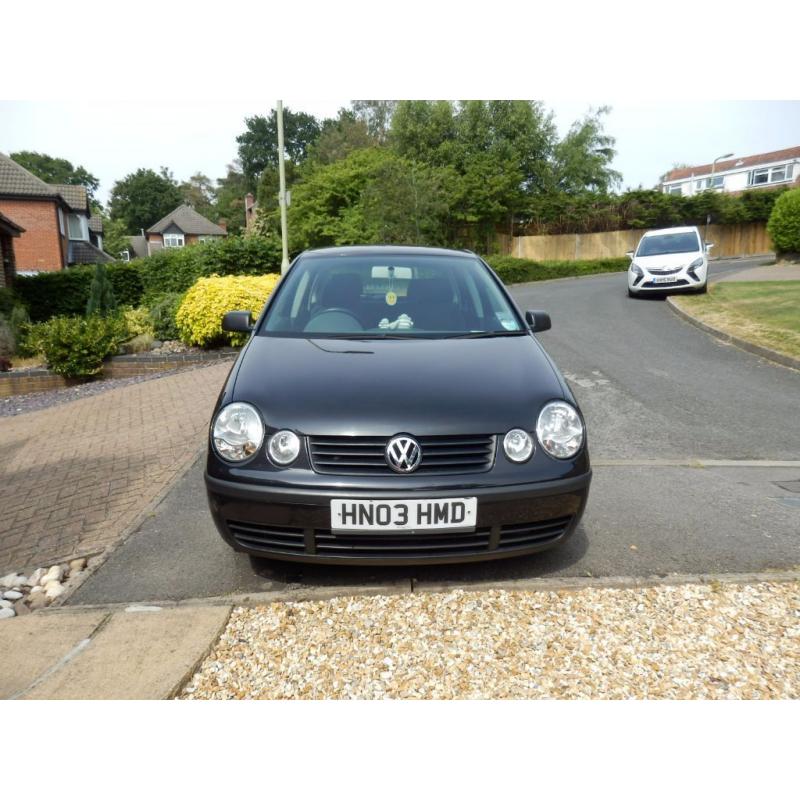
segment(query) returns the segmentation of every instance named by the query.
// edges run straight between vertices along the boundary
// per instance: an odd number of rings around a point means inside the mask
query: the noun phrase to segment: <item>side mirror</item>
[[[706,243],[705,248],[707,252],[709,251],[715,246],[714,243]]]
[[[627,251],[625,254],[628,258],[633,259],[634,255],[634,251]]]
[[[230,311],[224,315],[222,323],[222,330],[229,332],[241,332],[248,333],[252,331],[254,326],[252,322],[252,315],[250,311]]]
[[[540,310],[527,310],[525,316],[526,321],[533,332],[540,332],[552,329],[551,320],[549,314]]]

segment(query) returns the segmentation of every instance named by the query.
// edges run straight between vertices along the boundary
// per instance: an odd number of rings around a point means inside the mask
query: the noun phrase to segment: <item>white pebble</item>
[[[11,618],[17,616],[13,608],[2,608],[0,611],[0,620],[5,619]]]
[[[64,573],[64,568],[60,565],[52,565],[40,583],[46,587],[49,582],[54,581],[61,581]]]
[[[13,603],[9,600],[4,599],[0,599],[0,609],[12,608],[13,607]]]
[[[66,590],[63,585],[52,580],[45,588],[45,595],[48,599],[53,600],[64,594]]]
[[[3,593],[3,600],[15,601],[23,597],[23,593],[15,589],[13,590],[9,590]]]
[[[46,573],[46,570],[43,568],[38,568],[28,577],[27,584],[32,587],[39,585],[42,578]]]

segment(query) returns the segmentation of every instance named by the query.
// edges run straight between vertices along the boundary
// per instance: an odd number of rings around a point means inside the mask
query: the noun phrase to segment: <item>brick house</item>
[[[131,258],[144,257],[164,248],[179,248],[200,242],[209,241],[228,236],[226,228],[216,224],[204,217],[189,205],[183,204],[168,214],[145,231],[142,235],[129,237]]]
[[[92,217],[86,189],[81,186],[47,184],[0,152],[0,211],[24,230],[15,244],[16,269],[19,274],[34,273],[44,271],[57,271],[74,264],[98,263],[114,260],[102,250],[102,223],[99,217]]]
[[[13,239],[24,233],[24,229],[0,212],[0,288],[12,286],[16,273],[16,266]]]

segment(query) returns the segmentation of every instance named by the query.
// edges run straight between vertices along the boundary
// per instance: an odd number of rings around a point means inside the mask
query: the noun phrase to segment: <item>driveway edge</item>
[[[800,370],[800,360],[765,347],[757,345],[713,327],[693,316],[679,306],[672,297],[667,297],[666,301],[670,309],[679,317],[703,331],[716,338],[753,354],[764,358],[785,367]]]

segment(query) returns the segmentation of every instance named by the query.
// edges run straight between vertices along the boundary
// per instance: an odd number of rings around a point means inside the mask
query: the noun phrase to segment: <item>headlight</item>
[[[525,431],[521,429],[512,429],[504,436],[504,449],[507,456],[512,462],[521,463],[527,461],[530,457],[534,448],[534,443],[532,437]]]
[[[250,457],[258,450],[262,443],[264,435],[264,427],[260,416],[254,407],[246,403],[234,402],[224,407],[217,416],[213,426],[212,437],[216,452],[225,460],[235,462],[242,461]]]
[[[700,257],[696,259],[689,265],[690,270],[691,269],[697,268],[703,265],[703,259],[704,258]]]
[[[643,272],[641,268],[636,264],[632,263],[630,267],[631,272],[632,272],[637,276],[642,276]]]
[[[547,404],[542,410],[537,421],[536,432],[540,444],[549,455],[561,459],[572,458],[580,449],[584,439],[584,427],[578,412],[568,403],[561,401],[555,401]]]
[[[285,466],[293,462],[299,454],[300,450],[300,441],[297,435],[293,432],[289,430],[281,430],[276,433],[270,438],[268,446],[269,455],[273,462],[280,466]]]

